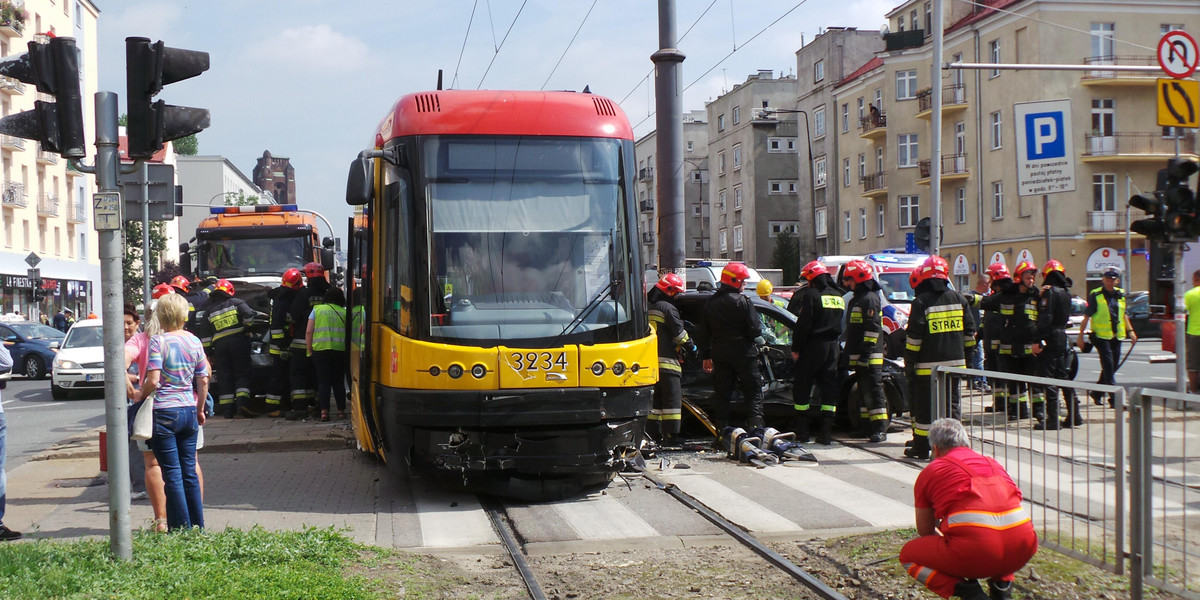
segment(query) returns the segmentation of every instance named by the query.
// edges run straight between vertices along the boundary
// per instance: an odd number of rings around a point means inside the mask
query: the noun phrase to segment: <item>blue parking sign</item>
[[[1018,179],[1018,196],[1042,195],[1075,191],[1075,143],[1072,130],[1072,109],[1070,99],[1015,103],[1014,108],[1015,135],[1017,139],[1015,154]]]
[[[1035,160],[1057,158],[1063,158],[1066,154],[1066,141],[1063,134],[1064,130],[1064,112],[1039,112],[1025,115],[1026,142],[1027,160]]]

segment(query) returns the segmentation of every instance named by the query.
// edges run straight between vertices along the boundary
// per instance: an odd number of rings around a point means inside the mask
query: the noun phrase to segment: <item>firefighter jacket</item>
[[[881,299],[874,281],[857,285],[845,309],[848,316],[847,322],[845,351],[852,367],[882,366],[884,355],[884,342],[882,330],[882,318]]]
[[[841,294],[842,290],[833,285],[832,280],[828,274],[818,276],[807,286],[793,296],[786,309],[797,317],[791,350],[799,352],[807,342],[829,342],[838,340],[842,332],[842,326],[845,310],[845,302]]]
[[[1071,309],[1071,295],[1064,285],[1051,284],[1042,291],[1039,302],[1036,339],[1042,344],[1045,350],[1056,353],[1065,352],[1068,348],[1066,330],[1068,326]]]
[[[205,287],[195,292],[184,295],[185,300],[187,300],[189,306],[187,318],[184,329],[197,335],[197,310],[202,310],[209,301],[210,294],[214,289],[215,281]],[[206,343],[211,340],[206,340],[201,336],[197,337],[201,337],[201,341]]]
[[[657,288],[652,288],[648,294],[648,318],[657,335],[658,361],[661,373],[681,375],[680,363],[678,358],[684,348],[692,348],[692,343],[677,309],[670,301],[669,297]]]
[[[210,345],[222,339],[235,335],[244,335],[248,330],[248,326],[256,313],[240,298],[226,296],[222,294],[214,294],[202,312],[197,312],[197,318],[199,325],[205,332],[211,341]]]
[[[1013,355],[1015,350],[1019,355],[1028,355],[1030,351],[1029,344],[1036,340],[1037,308],[1036,290],[1023,294],[1018,285],[1009,280],[1000,285],[999,289],[986,296],[971,293],[966,297],[969,304],[978,306],[987,312],[984,319],[985,327],[985,335],[992,349],[1003,355]]]
[[[969,311],[968,301],[961,295],[949,287],[946,281],[939,279],[930,279],[918,285],[916,297],[912,303],[907,328],[905,355],[905,367],[918,376],[930,376],[934,366],[955,367],[966,367],[965,357],[975,348],[975,327]]]
[[[296,293],[296,289],[280,286],[271,291],[269,295],[271,302],[271,311],[269,331],[269,338],[270,354],[274,356],[280,356],[287,351],[291,341],[288,314]]]
[[[760,320],[751,300],[732,287],[721,285],[715,293],[704,304],[699,321],[697,333],[699,340],[701,358],[725,362],[737,362],[756,355],[756,339],[761,339],[762,333]]]
[[[1106,293],[1102,285],[1089,292],[1087,314],[1090,318],[1092,332],[1100,339],[1125,339],[1127,333],[1125,328],[1126,300],[1123,289],[1117,287],[1111,292]]]
[[[317,304],[323,303],[323,297],[329,286],[328,282],[321,278],[312,278],[304,288],[297,290],[288,312],[292,332],[291,341],[291,348],[298,351],[302,354],[307,352],[306,332],[308,317]]]

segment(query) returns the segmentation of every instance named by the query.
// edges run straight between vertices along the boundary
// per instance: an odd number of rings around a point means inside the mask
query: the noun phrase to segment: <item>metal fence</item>
[[[1130,578],[1130,598],[1140,600],[1147,584],[1187,598],[1200,600],[1200,550],[1190,547],[1200,534],[1188,511],[1200,501],[1200,454],[1189,449],[1189,437],[1197,431],[1196,408],[1200,408],[1200,396],[1017,375],[988,371],[958,368],[935,369],[933,391],[934,419],[949,416],[960,418],[971,437],[973,448],[1001,463],[1021,489],[1043,546]],[[1055,389],[1062,404],[1078,398],[1080,426],[1040,431],[1031,415],[1022,414],[1022,403],[1032,412],[1034,398],[1055,396],[1046,392]],[[1018,400],[995,406],[997,388]],[[1065,408],[1058,418],[1068,418]]]

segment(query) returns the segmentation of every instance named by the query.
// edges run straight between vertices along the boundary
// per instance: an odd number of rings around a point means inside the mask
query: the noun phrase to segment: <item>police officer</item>
[[[654,389],[653,407],[648,418],[647,434],[664,446],[677,446],[681,423],[682,399],[680,356],[696,356],[696,347],[685,329],[677,309],[671,300],[684,289],[684,281],[678,274],[668,273],[646,294],[649,305],[648,315],[651,326],[656,330],[658,343],[659,380]]]
[[[905,352],[905,363],[910,382],[913,423],[913,444],[903,452],[907,457],[927,460],[930,454],[929,431],[933,419],[932,390],[932,371],[935,366],[954,367],[966,367],[966,358],[975,348],[975,327],[967,300],[949,286],[949,265],[941,256],[929,256],[917,270],[916,296],[912,303],[907,328]],[[957,386],[952,386],[952,396],[947,407],[952,415],[957,411]]]
[[[860,411],[870,423],[870,440],[880,442],[885,440],[889,416],[886,398],[883,389],[882,376],[885,341],[882,332],[882,301],[879,293],[880,287],[874,276],[873,268],[863,260],[852,260],[844,265],[842,275],[842,286],[852,290],[852,295],[845,309],[848,316],[845,340],[845,350],[858,385]],[[832,439],[824,435],[818,438],[818,443],[827,444]]]
[[[1126,310],[1126,300],[1124,290],[1117,286],[1121,277],[1121,271],[1118,267],[1110,266],[1103,272],[1102,285],[1089,291],[1084,320],[1080,326],[1077,344],[1082,350],[1084,346],[1084,333],[1090,321],[1094,340],[1094,345],[1099,355],[1101,372],[1098,384],[1116,385],[1114,376],[1121,351],[1121,341],[1127,337],[1135,344],[1138,338],[1134,331]],[[1102,393],[1092,392],[1093,401],[1098,405],[1102,404]],[[1114,404],[1111,395],[1108,399],[1110,407]]]
[[[249,325],[255,313],[242,299],[236,298],[233,284],[222,278],[216,282],[201,316],[197,316],[199,325],[211,339],[211,356],[216,377],[218,410],[227,418],[232,418],[236,412],[248,417],[258,416],[250,407],[250,382],[251,374]]]
[[[838,340],[841,334],[845,307],[841,289],[837,287],[825,266],[815,259],[804,266],[799,275],[809,283],[793,296],[787,307],[797,318],[792,340],[792,356],[796,363],[796,374],[793,387],[794,417],[792,427],[799,442],[804,443],[810,440],[811,422],[814,417],[819,419],[822,440],[831,440],[832,428],[837,402],[837,370],[840,351]],[[819,387],[821,403],[815,411],[811,401],[813,383]]]
[[[1033,354],[1034,345],[1038,342],[1038,314],[1039,290],[1035,283],[1037,267],[1028,261],[1021,261],[1013,272],[1016,292],[1007,296],[1002,308],[1005,318],[1005,326],[1001,335],[1000,364],[1001,370],[1012,375],[1033,376],[1037,373],[1036,361]],[[1009,388],[1009,417],[1019,419],[1028,418],[1023,397],[1028,390],[1035,420],[1041,421],[1045,419],[1045,405],[1044,390],[1039,386],[1030,386],[1022,382],[1017,382]],[[1014,401],[1018,403],[1016,416],[1011,414]]]
[[[290,344],[288,314],[297,291],[304,288],[302,273],[298,269],[290,268],[281,275],[281,285],[270,292],[271,313],[269,328],[269,351],[273,366],[268,392],[265,399],[268,416],[277,417],[283,415],[284,398],[288,395],[290,382]]]
[[[748,405],[747,428],[763,427],[763,398],[757,363],[757,346],[763,343],[760,319],[750,300],[741,293],[750,271],[741,262],[731,262],[723,268],[718,289],[704,304],[696,333],[699,337],[703,371],[713,374],[716,424],[719,432],[730,422],[730,401],[733,389],[736,383]]]
[[[1061,262],[1051,259],[1042,268],[1043,283],[1040,295],[1038,310],[1037,339],[1033,347],[1038,376],[1055,379],[1068,379],[1067,367],[1069,344],[1066,332],[1071,310],[1071,295],[1067,288],[1072,284]],[[1045,417],[1035,425],[1035,429],[1055,430],[1059,428],[1059,387],[1045,385],[1044,389]],[[1078,401],[1067,399],[1067,418],[1061,424],[1064,428],[1083,423],[1078,411]],[[1079,423],[1074,422],[1078,417]]]
[[[300,419],[308,415],[310,408],[315,408],[316,394],[316,382],[315,370],[311,360],[307,355],[307,344],[305,335],[309,316],[316,305],[323,302],[324,295],[330,286],[321,263],[309,262],[302,268],[308,284],[302,288],[297,288],[288,313],[291,328],[290,359],[289,369],[290,375],[292,409],[285,417],[290,420]]]

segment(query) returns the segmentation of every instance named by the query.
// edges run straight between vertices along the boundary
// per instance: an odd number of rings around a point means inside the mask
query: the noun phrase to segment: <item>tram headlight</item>
[[[435,377],[441,375],[441,368],[435,365],[429,368],[428,371],[430,375]]]
[[[477,379],[482,379],[487,373],[487,368],[482,364],[476,364],[472,367],[471,372],[472,376]]]
[[[453,379],[459,379],[464,373],[464,369],[461,365],[457,364],[452,364],[448,369],[448,375]]]
[[[598,377],[603,375],[606,369],[605,365],[600,361],[596,361],[591,367],[591,371],[593,375]]]
[[[623,375],[626,369],[626,365],[622,362],[618,361],[612,367],[612,371],[613,375],[619,376]]]

